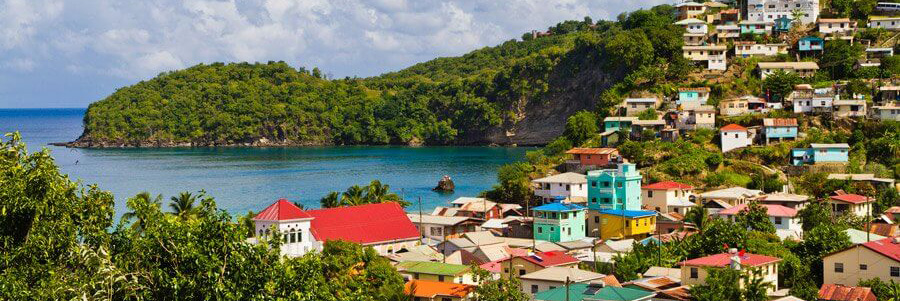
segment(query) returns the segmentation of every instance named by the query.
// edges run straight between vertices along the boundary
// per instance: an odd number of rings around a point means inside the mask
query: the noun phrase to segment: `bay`
[[[496,169],[503,164],[523,159],[528,148],[490,147],[427,147],[371,146],[284,148],[252,148],[242,147],[196,148],[96,149],[75,149],[47,145],[52,142],[72,141],[81,134],[84,109],[0,109],[0,133],[19,131],[31,152],[47,147],[63,173],[86,184],[96,184],[115,195],[117,216],[125,212],[125,199],[143,191],[163,195],[166,200],[179,192],[204,190],[216,199],[219,207],[235,215],[260,210],[277,199],[282,198],[302,203],[308,208],[318,208],[318,199],[331,191],[342,191],[352,185],[365,185],[374,179],[391,186],[392,190],[414,203],[407,211],[419,210],[416,201],[421,197],[423,210],[428,211],[461,196],[474,196],[496,184]],[[442,175],[450,175],[457,186],[454,193],[439,193],[431,191]]]

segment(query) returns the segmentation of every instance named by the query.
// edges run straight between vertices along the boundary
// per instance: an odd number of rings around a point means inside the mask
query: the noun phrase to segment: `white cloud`
[[[295,66],[318,67],[336,76],[369,76],[402,68],[434,57],[460,55],[473,49],[502,43],[532,29],[543,29],[564,20],[590,16],[596,20],[614,18],[620,12],[670,2],[662,0],[496,0],[464,1],[428,0],[206,0],[0,0],[0,59],[0,67],[49,77],[70,78],[74,76],[104,78],[108,83],[130,82],[149,78],[159,73],[200,63],[216,62],[284,60]],[[0,83],[0,91],[16,90],[18,86],[37,85],[22,78],[22,82]],[[91,100],[104,95],[90,95],[81,98]]]

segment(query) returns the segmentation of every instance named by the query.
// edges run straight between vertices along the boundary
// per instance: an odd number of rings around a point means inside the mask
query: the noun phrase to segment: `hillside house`
[[[438,262],[426,261],[409,261],[398,263],[396,267],[398,271],[407,281],[412,280],[420,280],[461,284],[468,284],[472,285],[477,284],[474,274],[470,266]]]
[[[697,205],[689,201],[693,193],[693,186],[671,181],[664,181],[646,185],[641,188],[643,196],[643,207],[649,208],[661,213],[666,213],[673,212],[681,214],[685,214],[690,208]]]
[[[567,163],[575,164],[579,164],[582,166],[604,167],[617,162],[621,160],[618,150],[614,148],[574,148],[567,151],[566,154],[572,155],[571,162],[567,161]],[[630,120],[628,123],[630,129]]]
[[[536,188],[534,190],[535,196],[540,197],[544,203],[551,203],[559,197],[565,199],[572,199],[579,198],[587,200],[587,181],[585,175],[572,172],[568,172],[533,180],[532,182]]]
[[[589,171],[587,175],[588,183],[588,206],[590,210],[588,212],[588,234],[594,236],[598,234],[591,234],[590,229],[600,228],[599,211],[604,209],[629,210],[640,210],[641,206],[641,175],[634,164],[630,163],[620,163],[616,169],[595,170]]]
[[[796,139],[798,136],[798,126],[797,119],[793,118],[763,118],[763,137],[765,140],[765,144],[787,140],[791,141]]]
[[[788,96],[788,98],[792,104],[794,114],[795,113],[822,113],[831,112],[833,108],[833,100],[837,95],[832,88],[825,88],[813,89],[811,85],[805,84],[795,85],[794,91]]]
[[[635,117],[606,117],[604,120],[604,131],[618,131],[622,129],[629,129],[633,121],[638,119]]]
[[[804,24],[815,23],[819,15],[819,0],[747,0],[745,9],[745,15],[747,20],[754,20],[772,22],[778,18],[786,17],[793,18],[795,11],[799,12],[800,16],[800,21]]]
[[[810,196],[778,192],[755,197],[755,200],[761,204],[765,204],[778,205],[786,207],[797,210],[803,209],[808,201]]]
[[[268,239],[283,239],[283,243],[280,249],[281,256],[297,257],[301,256],[311,251],[321,248],[321,243],[314,238],[311,231],[311,221],[314,218],[302,210],[291,202],[284,199],[280,199],[261,211],[252,219],[254,223],[255,229],[254,242],[258,243]],[[275,231],[281,234],[282,238],[275,237]]]
[[[624,102],[624,107],[626,116],[636,116],[640,113],[649,109],[654,109],[658,108],[661,103],[661,99],[653,97],[655,98],[626,98]]]
[[[849,99],[845,100],[833,100],[833,116],[837,118],[866,117],[867,113],[867,104],[865,99]]]
[[[739,23],[740,31],[741,35],[749,34],[756,35],[767,35],[771,33],[773,28],[774,22],[768,21],[758,21],[744,20]]]
[[[724,153],[732,150],[746,147],[752,145],[754,135],[746,128],[736,124],[730,124],[720,128],[720,139],[722,151]]]
[[[464,233],[478,231],[479,221],[470,217],[458,216],[444,216],[425,214],[417,214],[408,213],[407,215],[412,223],[414,224],[421,235],[434,243],[452,238],[458,237]]]
[[[711,129],[715,127],[715,108],[710,105],[701,105],[699,106],[688,107],[679,111],[675,127],[681,130],[692,130],[702,128]]]
[[[832,206],[832,212],[839,214],[851,214],[860,217],[865,217],[869,216],[871,208],[871,203],[875,201],[874,199],[855,194],[849,194],[842,191],[838,191],[826,201]]]
[[[706,277],[708,276],[708,269],[715,269],[730,268],[745,271],[749,268],[757,269],[762,271],[763,280],[770,283],[772,285],[766,290],[770,293],[778,290],[778,264],[782,259],[769,256],[746,253],[732,248],[728,253],[723,253],[687,260],[680,263],[681,269],[681,279],[683,285],[700,285],[705,284]]]
[[[699,198],[704,205],[709,202],[721,202],[722,204],[726,204],[729,206],[721,206],[723,210],[729,208],[747,203],[751,199],[764,194],[763,191],[759,190],[748,189],[743,187],[731,187],[729,188],[716,190],[700,193]]]
[[[900,278],[900,238],[890,237],[854,245],[846,249],[823,256],[824,269],[823,278],[825,283],[844,285],[857,285],[859,281],[876,278],[886,282]]]
[[[631,139],[633,140],[652,139],[658,133],[664,129],[666,125],[666,120],[637,120],[632,123],[630,134]],[[648,137],[644,137],[644,131],[653,131],[653,136]]]
[[[404,287],[404,295],[413,297],[417,301],[465,301],[472,300],[476,287],[475,285],[449,283],[423,280],[409,280]]]
[[[758,113],[767,111],[765,99],[750,95],[746,95],[741,97],[727,99],[719,101],[719,114],[726,116],[735,116],[750,113]]]
[[[690,46],[702,45],[707,44],[708,40],[708,36],[707,34],[697,33],[684,33],[683,36],[683,41],[684,45],[692,45]]]
[[[824,40],[821,38],[813,36],[808,36],[802,38],[798,40],[798,44],[796,50],[801,54],[821,54],[824,50]]]
[[[707,7],[700,3],[687,1],[689,2],[683,2],[675,5],[676,11],[677,9],[676,15],[679,20],[683,20],[691,18],[697,18],[706,11]]]
[[[708,34],[708,27],[707,23],[698,19],[694,18],[689,18],[675,22],[675,24],[684,27],[687,33],[694,34]]]
[[[868,23],[868,28],[882,28],[886,30],[894,31],[896,30],[900,30],[900,17],[888,17],[870,16],[870,19]]]
[[[708,15],[707,22],[719,25],[724,24],[737,24],[740,20],[740,9],[724,9],[715,14]]]
[[[715,32],[716,42],[724,44],[730,41],[733,41],[739,38],[741,33],[741,29],[738,25],[732,24],[727,24],[725,25],[717,25],[715,28]]]
[[[837,35],[835,36],[852,35],[856,30],[856,23],[848,18],[840,18],[836,19],[824,18],[820,18],[817,23],[817,28],[819,32],[828,35]]]
[[[889,103],[884,105],[872,107],[872,117],[879,120],[887,120],[900,121],[900,106],[896,103]]]
[[[811,165],[826,163],[835,163],[846,164],[848,161],[849,145],[845,143],[827,144],[817,144],[813,143],[810,148],[796,148],[792,149],[792,165],[796,166]]]
[[[710,88],[706,87],[695,87],[691,88],[678,88],[678,97],[675,103],[680,106],[697,106],[706,104],[709,98]]]
[[[550,203],[533,208],[534,214],[534,239],[552,242],[567,242],[584,239],[586,231],[585,223],[586,217],[586,208],[576,204]]]
[[[521,282],[521,288],[522,292],[530,295],[560,287],[564,287],[568,284],[597,282],[609,285],[619,285],[614,276],[601,274],[572,267],[550,267],[544,269],[523,275],[518,277]]]
[[[887,86],[879,87],[878,95],[876,105],[883,105],[896,102],[900,103],[900,86],[888,85]]]
[[[848,180],[850,181],[857,182],[857,181],[869,183],[877,189],[888,189],[895,186],[895,180],[892,178],[881,178],[875,177],[875,174],[845,174],[833,173],[828,175],[828,179]]]
[[[551,267],[556,267],[575,268],[580,261],[576,258],[562,251],[551,251],[534,253],[529,255],[521,256],[514,256],[510,258],[499,261],[499,265],[502,269],[501,276],[507,278],[512,274],[517,276],[521,276]]]
[[[765,79],[769,75],[779,70],[790,73],[795,73],[801,77],[809,77],[814,75],[819,68],[818,64],[814,62],[759,62],[758,65],[760,72],[761,79]]]
[[[803,230],[799,219],[797,215],[798,210],[776,204],[760,204],[766,211],[770,221],[774,224],[777,236],[782,239],[786,239],[790,238],[800,240],[802,237]],[[733,222],[736,221],[736,217],[739,213],[750,210],[748,204],[743,204],[722,210],[717,213],[719,217]]]
[[[786,16],[782,16],[774,20],[773,32],[776,36],[782,34],[789,32],[793,25],[793,21],[791,17]]]
[[[684,57],[696,63],[700,63],[708,70],[721,70],[723,71],[727,69],[727,54],[726,56],[727,46],[723,45],[708,45],[692,46],[686,45],[682,47]]]
[[[596,219],[588,232],[594,233],[599,232],[599,238],[604,240],[613,239],[641,239],[650,236],[656,229],[656,220],[657,212],[648,210],[621,210],[605,209],[597,212],[598,214],[591,219]]]
[[[735,48],[735,55],[740,57],[767,56],[774,56],[780,54],[788,54],[788,45],[783,43],[767,44],[757,44],[756,42],[748,41],[738,41],[734,42]]]

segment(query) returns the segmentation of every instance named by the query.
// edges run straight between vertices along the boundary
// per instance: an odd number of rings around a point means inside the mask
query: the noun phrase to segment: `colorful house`
[[[642,187],[643,199],[643,205],[658,212],[663,213],[673,212],[683,214],[687,212],[692,207],[696,205],[690,201],[693,189],[693,186],[671,181],[665,181],[647,185]]]
[[[641,204],[640,185],[642,177],[638,171],[635,164],[629,163],[620,163],[616,169],[593,170],[588,172],[587,176],[588,184],[588,207],[592,210],[596,211],[604,209],[613,209],[640,210]]]
[[[599,234],[601,239],[639,239],[649,237],[656,229],[656,217],[658,213],[656,211],[642,210],[620,210],[607,209],[599,211],[597,216],[593,217],[597,219],[598,228],[591,228],[592,233],[595,229]]]
[[[861,280],[876,278],[886,282],[900,278],[900,239],[890,237],[871,241],[855,245],[843,250],[823,256],[824,270],[823,268],[824,283],[830,283],[842,285],[855,285]]]
[[[522,288],[522,292],[531,295],[544,291],[559,287],[564,287],[567,283],[585,283],[600,282],[609,285],[617,285],[619,284],[614,275],[606,275],[576,268],[562,267],[550,267],[544,269],[523,275],[519,277]]]
[[[637,117],[606,117],[604,120],[604,131],[618,131],[622,129],[629,129],[633,121],[637,120]]]
[[[730,124],[720,128],[720,139],[722,151],[724,153],[732,150],[749,146],[752,144],[753,138],[749,130],[742,126],[735,124]]]
[[[699,258],[691,259],[680,263],[681,267],[681,279],[683,285],[704,285],[710,269],[718,269],[731,268],[746,271],[750,268],[756,269],[762,271],[763,281],[768,282],[772,285],[766,291],[770,293],[778,290],[778,263],[782,260],[775,257],[739,252],[735,249],[731,249],[728,253],[721,253]]]
[[[460,284],[422,280],[410,280],[405,284],[404,291],[405,295],[414,297],[418,301],[463,301],[472,300],[472,296],[476,288],[475,285]]]
[[[558,198],[567,199],[571,202],[578,199],[582,202],[586,202],[587,196],[587,181],[585,175],[573,172],[567,172],[538,179],[532,181],[533,186],[537,186],[534,190],[534,194],[542,199],[544,203],[550,203]]]
[[[677,9],[676,15],[679,20],[682,20],[690,18],[695,18],[704,13],[707,7],[700,3],[687,1],[689,2],[683,2],[675,5],[676,11]]]
[[[710,91],[709,87],[697,87],[695,88],[679,88],[678,97],[676,101],[676,105],[689,106],[693,106],[706,104],[708,100]]]
[[[708,28],[707,23],[699,19],[691,18],[686,19],[675,22],[675,25],[678,25],[684,27],[687,33],[698,34],[708,34]]]
[[[583,239],[586,233],[585,224],[585,214],[586,208],[576,204],[552,203],[533,208],[534,214],[534,239],[555,242],[565,242]]]
[[[774,23],[765,21],[754,21],[746,20],[740,22],[739,25],[741,30],[741,34],[755,34],[766,35],[773,31],[772,30]]]
[[[566,151],[566,154],[572,155],[573,162],[566,162],[568,163],[579,164],[582,166],[591,166],[604,167],[619,159],[619,153],[617,149],[613,148],[574,148]],[[629,124],[626,128],[630,128],[630,121]]]
[[[799,39],[798,42],[797,50],[801,53],[815,53],[823,51],[824,47],[824,40],[821,38],[813,36],[809,36]]]
[[[540,252],[522,256],[515,256],[499,261],[498,264],[502,269],[501,275],[505,278],[510,276],[510,273],[517,276],[521,276],[530,273],[552,267],[560,267],[575,268],[580,262],[578,259],[562,251],[551,251],[547,252]]]
[[[874,199],[855,194],[847,194],[842,191],[838,191],[828,199],[828,203],[832,205],[832,212],[839,214],[850,214],[859,217],[866,217],[870,215],[871,205]]]
[[[792,93],[788,97],[792,104],[794,113],[814,113],[831,112],[833,104],[832,103],[836,95],[837,95],[832,87],[815,89],[810,84],[802,84],[796,85]]]
[[[654,292],[650,292],[641,289],[612,286],[600,284],[575,283],[567,286],[563,286],[540,292],[534,295],[534,300],[539,301],[569,301],[600,300],[633,301],[649,300],[657,294]]]
[[[470,266],[465,265],[426,261],[408,261],[398,263],[396,267],[399,273],[409,280],[420,280],[461,284],[477,284]]]
[[[817,144],[813,143],[810,148],[796,148],[792,149],[792,165],[796,166],[811,165],[823,163],[842,163],[846,164],[848,161],[849,145],[845,143],[827,144]]]
[[[780,142],[784,140],[795,140],[798,135],[798,126],[797,119],[793,118],[765,118],[763,121],[763,131],[766,144],[773,142]]]
[[[776,34],[785,33],[789,32],[791,28],[793,23],[792,19],[787,16],[782,16],[774,20],[773,28],[773,32]]]

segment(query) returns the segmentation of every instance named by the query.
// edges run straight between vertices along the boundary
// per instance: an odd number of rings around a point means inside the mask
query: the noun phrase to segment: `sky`
[[[0,0],[0,108],[40,108],[83,107],[108,95],[119,88],[152,78],[162,72],[186,68],[200,63],[284,61],[295,67],[318,67],[326,74],[336,78],[350,76],[366,77],[396,70],[438,57],[460,55],[478,48],[496,45],[534,29],[544,29],[561,21],[591,16],[594,20],[614,19],[619,13],[671,2],[663,0],[495,0],[473,1],[386,0],[5,0]]]

